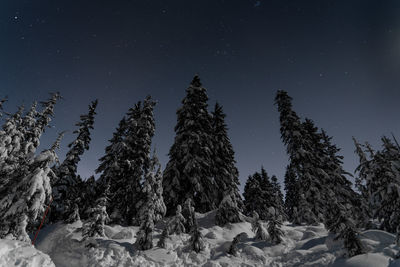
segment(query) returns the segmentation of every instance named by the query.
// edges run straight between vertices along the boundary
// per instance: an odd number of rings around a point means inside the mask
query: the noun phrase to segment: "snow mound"
[[[119,225],[105,226],[106,237],[93,239],[94,247],[87,247],[87,242],[82,242],[82,222],[79,221],[73,224],[59,224],[49,225],[43,228],[37,240],[37,248],[50,256],[57,267],[86,266],[106,267],[113,266],[195,266],[209,267],[262,266],[280,267],[303,266],[340,266],[363,267],[400,266],[400,260],[396,260],[395,256],[399,253],[400,248],[393,243],[395,236],[384,231],[374,230],[365,231],[359,236],[368,253],[346,259],[343,247],[343,241],[335,240],[333,235],[328,233],[323,224],[313,226],[295,225],[285,222],[282,227],[284,234],[282,243],[277,245],[272,244],[269,240],[263,241],[255,240],[249,221],[232,224],[228,224],[223,227],[214,226],[215,211],[202,214],[196,214],[200,230],[203,235],[205,249],[199,253],[192,252],[189,246],[190,235],[186,234],[167,236],[165,250],[156,246],[164,226],[161,222],[155,229],[153,237],[153,248],[146,251],[138,251],[134,245],[139,227],[124,227]],[[241,233],[237,256],[233,256],[227,253],[233,238]]]
[[[40,251],[36,249],[31,245],[24,242],[13,240],[0,239],[0,266],[5,266],[10,267],[14,266],[27,267],[56,267],[52,261],[49,256]]]

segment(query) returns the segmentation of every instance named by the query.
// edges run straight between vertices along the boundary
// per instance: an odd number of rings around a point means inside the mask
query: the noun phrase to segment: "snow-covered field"
[[[272,245],[267,241],[256,241],[249,222],[245,222],[228,225],[223,228],[214,225],[215,212],[210,212],[206,214],[197,214],[198,222],[206,244],[205,250],[198,254],[188,248],[189,235],[172,235],[167,239],[167,249],[161,249],[156,247],[162,228],[158,226],[153,240],[155,247],[147,251],[136,251],[133,245],[138,227],[105,226],[107,238],[97,238],[93,247],[87,246],[89,242],[82,242],[81,229],[82,223],[79,221],[73,224],[55,224],[43,228],[37,240],[36,249],[31,245],[16,241],[0,240],[0,266],[55,266],[67,267],[76,266],[211,266],[298,266],[357,266],[361,267],[400,266],[400,261],[393,258],[398,252],[400,248],[393,244],[395,236],[386,232],[375,230],[366,231],[362,233],[361,239],[369,253],[345,259],[341,241],[334,241],[332,236],[327,233],[322,224],[317,226],[293,226],[285,222],[283,229],[285,236],[282,244]],[[235,257],[226,253],[233,238],[240,233],[245,233],[239,246],[239,255]]]

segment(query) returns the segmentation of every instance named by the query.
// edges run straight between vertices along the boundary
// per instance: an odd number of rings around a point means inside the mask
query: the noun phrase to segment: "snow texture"
[[[105,226],[106,237],[95,238],[92,242],[92,247],[86,247],[87,243],[82,241],[82,222],[78,221],[72,224],[64,224],[58,223],[44,227],[40,233],[36,245],[37,249],[49,255],[56,266],[100,266],[214,266],[218,267],[227,266],[337,266],[365,267],[400,266],[400,260],[394,258],[399,251],[399,247],[394,244],[395,235],[379,230],[369,230],[361,233],[360,238],[367,249],[367,253],[346,259],[342,241],[334,241],[334,234],[328,234],[323,224],[312,226],[305,225],[297,226],[285,222],[282,226],[283,235],[281,244],[275,245],[268,241],[256,240],[251,229],[250,218],[246,218],[245,222],[229,224],[222,228],[214,225],[215,210],[205,214],[195,214],[204,243],[204,249],[198,253],[192,251],[190,241],[190,234],[170,235],[165,240],[165,249],[155,246],[151,249],[144,251],[135,250],[134,244],[139,227],[132,226],[124,227],[118,225],[112,226]],[[0,240],[0,266],[54,266],[48,257],[27,244],[16,241]],[[153,244],[157,244],[164,227],[161,223],[155,226]],[[237,252],[235,256],[228,253],[233,239],[240,234],[240,239],[237,245]],[[11,260],[18,258],[22,261],[26,261],[26,265],[22,265],[18,260]],[[263,227],[267,227],[267,222],[261,222]]]

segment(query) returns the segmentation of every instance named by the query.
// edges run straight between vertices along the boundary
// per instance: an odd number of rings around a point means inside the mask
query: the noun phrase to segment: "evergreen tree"
[[[123,212],[124,210],[123,205],[127,203],[127,198],[126,183],[124,173],[126,162],[124,159],[128,148],[125,140],[127,125],[125,117],[119,122],[119,125],[111,140],[109,140],[110,144],[106,147],[104,156],[100,160],[100,166],[96,169],[96,173],[102,173],[97,183],[102,184],[110,183],[110,199],[108,209],[110,212],[110,219],[112,223],[123,224]]]
[[[150,165],[150,169],[146,176],[146,179],[143,185],[142,197],[139,203],[138,214],[138,220],[140,224],[140,231],[138,232],[137,241],[138,248],[142,250],[146,250],[153,247],[152,240],[153,238],[154,224],[162,218],[165,214],[165,206],[162,200],[157,199],[163,193],[155,191],[160,187],[162,191],[161,183],[161,179],[156,178],[160,176],[160,166],[157,159],[154,154],[152,161]]]
[[[273,207],[277,210],[283,212],[283,201],[280,197],[282,196],[280,191],[275,191],[281,189],[276,180],[275,188],[264,168],[261,168],[261,173],[256,172],[253,176],[249,176],[244,188],[244,194],[243,192],[245,211],[248,216],[254,211],[258,213],[261,219],[265,220],[269,220],[268,213],[268,208]]]
[[[98,101],[96,100],[89,105],[89,113],[80,116],[80,121],[76,124],[79,128],[72,133],[78,134],[77,135],[76,139],[67,146],[71,149],[67,153],[65,159],[59,167],[55,168],[55,173],[58,179],[54,181],[53,188],[54,203],[55,209],[52,213],[53,221],[66,219],[69,214],[75,212],[73,211],[74,203],[80,202],[80,188],[82,185],[82,181],[77,174],[77,169],[79,161],[85,150],[88,150],[91,139],[90,134],[90,130],[93,128],[95,112]]]
[[[218,188],[217,195],[218,199],[217,203],[221,203],[228,193],[231,199],[237,207],[241,210],[243,206],[243,203],[238,188],[239,184],[239,172],[235,165],[234,153],[233,148],[227,133],[228,129],[225,123],[225,115],[221,106],[217,102],[212,113],[213,153],[213,160],[214,164],[213,169],[215,179]]]
[[[281,220],[278,219],[278,216],[282,216],[277,214],[274,208],[270,208],[270,212],[271,214],[268,224],[267,230],[270,237],[272,243],[276,245],[276,244],[280,244],[282,241],[283,231],[281,230],[282,224]]]
[[[50,199],[51,193],[50,179],[49,177],[52,171],[50,166],[57,158],[55,151],[58,147],[63,134],[60,134],[56,141],[50,149],[45,150],[33,159],[27,167],[28,173],[20,179],[13,179],[8,185],[8,193],[1,197],[0,202],[0,238],[22,240],[20,241],[31,242],[26,230],[28,224],[34,224],[40,219],[45,210],[45,203]]]
[[[90,210],[92,209],[92,204],[96,201],[97,197],[97,192],[95,192],[102,189],[100,188],[105,188],[106,184],[100,184],[102,183],[97,184],[95,179],[93,175],[86,180],[87,181],[82,181],[81,185],[80,194],[80,199],[81,212],[80,216],[83,220],[87,220],[88,219],[90,214]],[[70,216],[74,216],[73,213],[75,213],[75,207],[72,212]]]
[[[344,243],[344,247],[347,251],[348,256],[351,257],[364,253],[364,249],[362,244],[359,238],[354,224],[352,220],[347,216],[347,212],[345,207],[344,207],[339,203],[335,200],[334,200],[330,207],[333,212],[328,219],[326,223],[326,226],[329,232],[336,234],[335,240],[341,239]]]
[[[236,257],[238,256],[238,245],[240,241],[240,239],[242,235],[242,233],[241,233],[237,235],[236,235],[233,240],[229,248],[228,253],[229,254],[230,254]]]
[[[273,205],[274,210],[275,208],[276,217],[281,216],[284,218],[286,218],[287,217],[284,210],[284,205],[283,194],[281,190],[281,187],[275,175],[274,174],[271,178],[271,182],[273,195],[273,203],[276,205]]]
[[[308,216],[312,218],[317,218],[322,210],[324,205],[321,202],[319,190],[322,190],[321,181],[316,178],[315,159],[310,142],[310,131],[313,131],[314,129],[305,130],[297,114],[292,110],[291,97],[284,91],[278,91],[275,101],[276,104],[280,113],[281,137],[286,147],[290,162],[299,180],[298,185],[298,190],[301,190],[304,195],[304,200],[301,206],[298,206],[298,213],[300,215],[307,211],[313,213],[313,216]],[[305,221],[308,223],[314,223],[314,221]]]
[[[215,224],[222,227],[223,226],[228,223],[237,223],[243,221],[240,215],[240,211],[236,203],[235,199],[235,195],[231,190],[230,194],[227,194],[220,204],[217,210],[215,218]]]
[[[97,199],[94,206],[91,211],[90,218],[84,223],[82,231],[82,235],[85,240],[91,237],[105,237],[104,228],[105,224],[109,222],[109,217],[106,208],[108,200],[109,190],[109,185],[106,185],[103,191]]]
[[[256,211],[253,211],[252,226],[252,230],[255,234],[255,239],[258,240],[262,241],[267,240],[267,234],[265,231],[264,227],[263,227],[258,214]]]
[[[69,216],[65,222],[70,224],[80,220],[79,209],[78,205],[77,204],[76,202],[74,205],[73,211]]]
[[[188,198],[193,198],[195,209],[202,213],[215,209],[219,203],[217,198],[218,186],[213,176],[212,149],[212,132],[211,119],[207,109],[207,100],[206,89],[202,87],[199,77],[195,76],[189,87],[186,91],[187,95],[182,102],[183,106],[177,111],[177,124],[175,128],[176,135],[174,143],[171,148],[169,154],[169,161],[164,172],[164,179],[163,183],[164,191],[164,198],[167,208],[167,213],[172,214],[174,209],[178,204],[182,203]]]
[[[358,208],[351,208],[352,205],[359,204],[359,197],[351,188],[351,182],[344,176],[349,174],[342,169],[342,157],[338,155],[339,149],[335,146],[331,144],[331,138],[327,136],[323,130],[321,133],[311,120],[306,119],[303,123],[292,109],[292,98],[284,91],[278,91],[275,101],[278,107],[280,113],[281,137],[286,146],[291,168],[294,174],[293,177],[297,177],[296,190],[298,195],[297,218],[291,218],[299,222],[304,222],[309,224],[325,221],[329,216],[330,211],[327,207],[330,202],[333,198],[344,204],[351,216],[360,217],[360,212]]]
[[[183,206],[182,213],[182,214],[185,219],[184,225],[187,233],[189,233],[192,228],[194,224],[196,219],[195,216],[195,212],[193,204],[194,204],[192,199],[191,198],[187,198]]]
[[[331,143],[332,137],[329,137],[324,130],[321,130],[322,142],[322,147],[321,158],[323,158],[321,168],[328,174],[329,178],[327,185],[332,193],[332,197],[334,197],[337,202],[343,205],[348,216],[354,218],[358,225],[363,225],[366,220],[362,207],[362,200],[360,195],[353,191],[352,187],[352,183],[348,180],[346,176],[353,176],[342,168],[343,162],[343,156],[338,155],[340,149],[335,145]],[[328,208],[327,213],[332,212]],[[325,216],[329,218],[329,214]]]
[[[191,235],[189,242],[190,242],[191,249],[197,253],[202,252],[200,251],[204,250],[204,242],[202,234],[199,229],[198,226],[197,221],[196,219],[190,233]]]
[[[400,173],[400,149],[393,144],[391,140],[386,137],[382,137],[383,146],[383,150],[375,153],[372,165],[373,174],[367,181],[367,186],[370,198],[370,202],[372,205],[373,216],[381,222],[381,229],[392,233],[396,233],[396,229],[400,222],[400,210],[399,206],[400,202],[400,179],[399,181]]]
[[[176,214],[171,220],[168,225],[170,235],[171,234],[176,234],[180,235],[181,233],[185,233],[186,231],[184,224],[186,221],[181,212],[182,212],[182,209],[180,205],[178,205],[176,209]]]
[[[31,176],[31,163],[35,161],[35,153],[41,136],[54,114],[54,106],[56,102],[61,96],[56,92],[48,101],[42,103],[43,108],[42,112],[37,112],[35,103],[28,113],[23,118],[23,107],[20,107],[17,112],[5,120],[3,127],[3,131],[0,131],[0,197],[8,195],[10,188],[17,186],[14,184],[19,182],[25,177]],[[53,172],[49,172],[49,176],[52,176]]]
[[[125,195],[119,196],[123,199],[120,206],[122,209],[120,212],[128,225],[139,225],[140,223],[137,217],[138,210],[136,205],[140,200],[142,193],[142,185],[148,174],[151,163],[151,144],[155,129],[153,110],[156,103],[149,95],[144,101],[142,106],[140,101],[135,107],[128,112],[127,121],[127,126],[125,142],[127,146],[127,153],[123,158],[125,162],[123,172],[123,182],[125,182],[126,189],[122,190]],[[156,175],[157,182],[160,182],[161,177],[158,171]],[[158,194],[160,193],[161,187],[158,186]]]
[[[292,166],[288,165],[286,169],[285,177],[284,181],[285,187],[285,191],[286,193],[284,206],[285,208],[285,212],[287,215],[289,220],[292,222],[294,221],[294,217],[296,217],[294,213],[294,209],[295,207],[297,211],[298,200],[299,198],[297,188],[297,181],[295,171],[294,171]]]

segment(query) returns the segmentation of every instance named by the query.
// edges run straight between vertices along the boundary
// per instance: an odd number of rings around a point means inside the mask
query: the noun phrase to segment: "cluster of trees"
[[[278,244],[282,241],[281,222],[288,220],[296,224],[310,224],[323,223],[338,239],[342,239],[350,257],[362,253],[363,249],[356,229],[370,227],[377,221],[382,229],[391,232],[399,232],[400,212],[400,147],[394,138],[395,143],[384,136],[382,151],[374,151],[368,143],[361,145],[354,139],[356,151],[360,158],[360,165],[357,169],[356,186],[360,193],[354,191],[348,178],[349,174],[343,168],[343,158],[325,131],[316,127],[311,119],[301,120],[292,107],[292,98],[284,91],[278,91],[275,100],[280,115],[281,137],[286,147],[289,159],[284,180],[285,200],[276,176],[269,177],[264,168],[249,177],[244,188],[243,201],[238,189],[239,177],[222,106],[217,103],[212,112],[208,112],[208,96],[197,75],[186,90],[186,95],[177,114],[176,136],[169,153],[169,160],[163,173],[151,143],[156,128],[153,113],[156,102],[149,96],[135,104],[120,121],[95,172],[101,175],[97,181],[93,176],[83,181],[76,171],[81,157],[89,147],[96,114],[97,100],[91,103],[87,114],[82,114],[74,132],[76,139],[68,145],[69,149],[63,162],[59,162],[55,150],[59,147],[63,133],[59,135],[53,146],[36,154],[40,139],[54,116],[54,108],[61,95],[55,92],[47,101],[41,102],[42,109],[38,111],[36,102],[26,113],[21,106],[15,114],[7,114],[0,132],[0,237],[29,241],[28,232],[35,228],[44,212],[46,205],[53,201],[49,218],[50,222],[64,221],[70,223],[83,219],[83,237],[104,236],[104,225],[108,223],[139,226],[136,244],[139,249],[148,249],[152,247],[154,226],[166,216],[170,216],[158,245],[163,248],[169,234],[191,233],[191,248],[199,253],[204,246],[195,216],[195,211],[203,213],[216,209],[215,222],[219,226],[244,221],[244,214],[251,217],[256,238]],[[236,246],[241,239],[237,235],[229,252],[236,255]],[[6,100],[0,101],[0,111]],[[267,231],[263,225],[263,221],[267,222]]]
[[[356,177],[356,187],[361,193],[361,199],[363,210],[369,220],[366,224],[370,227],[376,227],[374,220],[378,222],[380,229],[390,232],[399,234],[400,232],[400,177],[400,146],[394,136],[392,140],[385,136],[382,139],[382,150],[374,151],[368,142],[361,144],[354,138],[353,138],[360,163],[357,169],[358,177]]]
[[[198,76],[195,76],[177,113],[178,119],[175,142],[170,151],[170,159],[163,174],[155,152],[151,151],[155,125],[153,110],[156,103],[150,96],[134,105],[121,120],[102,158],[96,171],[101,177],[96,181],[93,176],[83,181],[76,171],[81,157],[89,147],[96,114],[97,100],[91,103],[87,114],[82,114],[74,132],[76,139],[68,145],[69,149],[63,162],[59,162],[55,150],[59,147],[63,132],[52,147],[36,155],[36,151],[41,136],[51,121],[56,103],[61,98],[59,93],[52,94],[50,99],[42,103],[42,110],[38,112],[36,102],[25,114],[22,106],[15,114],[7,114],[0,132],[0,209],[1,213],[0,228],[0,238],[8,238],[29,241],[28,232],[34,230],[43,214],[45,208],[50,202],[52,206],[48,219],[51,222],[63,221],[71,223],[80,219],[84,220],[83,233],[84,237],[104,236],[104,224],[109,223],[140,226],[136,244],[143,250],[152,247],[152,234],[155,224],[167,214],[171,215],[177,212],[177,207],[183,204],[185,217],[183,232],[192,233],[195,250],[199,250],[201,235],[194,219],[194,211],[205,212],[218,208],[216,221],[219,225],[241,221],[240,214],[243,204],[238,188],[239,182],[233,149],[228,136],[225,115],[221,106],[217,103],[213,112],[208,112],[208,98]],[[1,109],[6,100],[0,100]],[[177,221],[172,219],[170,225]]]

